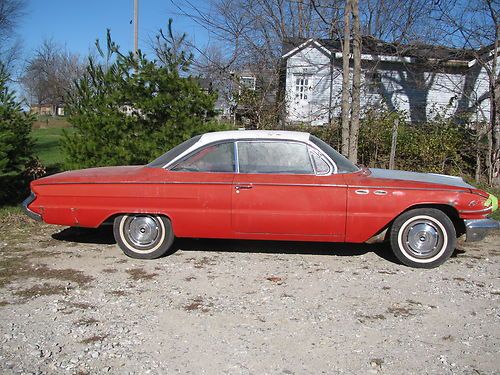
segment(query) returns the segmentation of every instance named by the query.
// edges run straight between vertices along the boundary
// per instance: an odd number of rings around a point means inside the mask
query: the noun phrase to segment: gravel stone
[[[497,374],[500,367],[498,357],[500,306],[500,236],[490,236],[482,243],[459,244],[456,254],[441,267],[431,270],[411,269],[396,263],[389,249],[381,245],[364,245],[252,241],[176,240],[178,252],[150,262],[128,259],[114,244],[111,229],[86,230],[56,227],[38,223],[8,230],[14,241],[0,231],[0,270],[7,275],[13,266],[12,276],[0,286],[0,349],[0,374],[176,374]],[[16,246],[16,252],[9,252],[9,246]],[[34,296],[27,292],[37,286]]]

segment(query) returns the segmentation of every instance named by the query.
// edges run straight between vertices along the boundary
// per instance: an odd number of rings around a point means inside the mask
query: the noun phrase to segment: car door
[[[232,233],[231,226],[231,196],[232,184],[235,174],[235,158],[233,141],[208,145],[187,156],[168,169],[168,182],[165,195],[172,198],[166,200],[167,211],[172,220],[176,236],[183,237],[218,238],[230,237]]]
[[[232,200],[232,224],[234,232],[241,237],[256,238],[282,238],[342,240],[345,234],[346,202],[347,190],[342,175],[320,176],[316,171],[310,148],[304,143],[296,141],[270,140],[236,141],[238,160],[238,172],[233,183]]]

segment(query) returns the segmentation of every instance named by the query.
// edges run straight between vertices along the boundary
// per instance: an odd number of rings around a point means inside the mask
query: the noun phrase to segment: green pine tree
[[[74,133],[66,133],[63,140],[63,148],[67,154],[68,168],[81,168],[112,165],[141,164],[147,163],[179,143],[197,134],[220,128],[213,120],[215,95],[205,93],[194,78],[181,76],[181,72],[188,66],[191,57],[174,49],[165,49],[161,63],[149,60],[141,52],[136,57],[133,53],[122,54],[116,45],[112,42],[108,32],[107,52],[100,55],[109,63],[99,64],[90,58],[85,76],[76,83],[76,88],[70,95],[68,101],[69,121],[75,128]]]
[[[22,104],[16,98],[15,92],[8,88],[9,77],[3,65],[0,62],[0,174],[17,173],[23,170],[26,163],[31,159],[32,155],[33,142],[30,136],[31,129],[34,121],[34,116],[26,113],[22,110]]]

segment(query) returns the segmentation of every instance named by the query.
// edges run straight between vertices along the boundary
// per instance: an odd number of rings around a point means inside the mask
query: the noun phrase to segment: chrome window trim
[[[327,176],[333,174],[337,174],[336,167],[334,163],[332,168],[332,164],[328,162],[328,159],[325,159],[324,155],[316,149],[313,149],[313,148],[309,146],[308,148],[312,164],[315,171],[315,175],[318,176]],[[329,169],[329,171],[325,173],[318,173],[317,169],[316,168],[316,164],[313,159],[312,155],[310,154],[315,153],[317,157],[318,157],[324,161],[327,165]]]
[[[288,174],[295,175],[306,175],[325,176],[333,174],[332,171],[332,165],[334,165],[336,170],[335,164],[331,162],[330,158],[325,158],[330,170],[328,174],[317,174],[316,169],[314,163],[311,159],[310,153],[312,148],[316,152],[321,156],[327,156],[313,144],[297,140],[287,139],[253,139],[239,139],[234,141],[236,148],[236,154],[238,154],[237,149],[237,145],[240,143],[269,143],[284,142],[291,143],[302,144],[306,146],[313,173],[309,174],[301,174],[285,173],[281,173],[284,175]],[[239,164],[239,156],[237,159],[237,166],[238,174],[249,174],[247,173],[240,173]],[[282,174],[280,173],[254,173],[257,174]]]
[[[235,169],[236,169],[235,173],[238,174],[240,173],[239,162],[239,157],[237,143],[238,143],[237,141],[233,141],[234,149],[235,165]]]
[[[240,174],[239,162],[238,143],[243,142],[284,142],[304,144],[308,149],[308,154],[312,151],[317,153],[319,157],[323,159],[328,165],[330,169],[329,173],[325,174],[318,174],[315,167],[314,162],[310,159],[314,173],[314,175],[319,177],[328,176],[336,174],[342,174],[338,170],[336,163],[322,150],[315,144],[309,140],[305,141],[285,138],[273,139],[244,138],[240,139],[230,139],[220,140],[210,143],[205,144],[196,148],[197,142],[192,147],[161,168],[168,170],[172,170],[177,165],[191,156],[207,147],[219,144],[230,143],[234,143],[235,170],[232,172],[199,172],[202,173],[233,173]],[[313,174],[303,174],[306,175],[311,175]]]

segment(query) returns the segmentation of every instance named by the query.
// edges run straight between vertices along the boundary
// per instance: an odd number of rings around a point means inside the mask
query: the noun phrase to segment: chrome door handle
[[[361,195],[365,195],[369,194],[369,190],[365,189],[359,189],[354,191],[356,192],[354,193]]]
[[[236,185],[235,188],[237,191],[245,189],[251,189],[253,186],[250,184],[243,184],[239,185]]]

